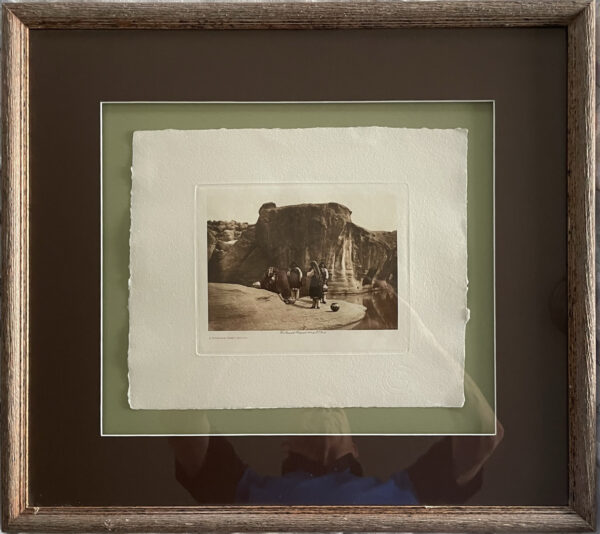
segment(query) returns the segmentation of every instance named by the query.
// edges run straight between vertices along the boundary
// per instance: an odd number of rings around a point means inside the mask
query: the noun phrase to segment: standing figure
[[[324,262],[322,260],[319,265],[322,277],[323,287],[322,295],[321,300],[322,303],[326,304],[326,302],[325,297],[328,290],[329,274]]]
[[[292,262],[287,273],[292,295],[294,301],[300,299],[300,289],[302,285],[303,273],[301,269],[296,262]]]
[[[316,261],[312,261],[310,269],[307,274],[307,276],[309,287],[309,295],[312,299],[313,302],[312,309],[320,309],[319,303],[323,296],[323,286],[322,275],[319,267]]]

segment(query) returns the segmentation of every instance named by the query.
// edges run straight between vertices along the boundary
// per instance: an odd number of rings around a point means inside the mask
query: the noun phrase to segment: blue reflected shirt
[[[412,483],[405,470],[391,476],[390,480],[382,481],[373,477],[358,476],[347,470],[340,472],[333,472],[318,476],[299,471],[288,473],[282,476],[262,476],[247,467],[238,485],[236,492],[236,502],[241,504],[306,505],[414,505],[418,504]]]

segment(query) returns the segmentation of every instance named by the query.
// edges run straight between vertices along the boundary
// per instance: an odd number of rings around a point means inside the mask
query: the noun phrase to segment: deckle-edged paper
[[[464,404],[465,327],[468,320],[467,297],[467,131],[370,127],[337,128],[138,131],[134,133],[131,208],[129,327],[129,402],[134,409],[205,409],[321,407],[458,407]]]

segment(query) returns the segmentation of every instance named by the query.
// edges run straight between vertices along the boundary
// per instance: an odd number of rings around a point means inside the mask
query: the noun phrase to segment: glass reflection
[[[243,444],[227,437],[175,437],[170,439],[175,458],[176,479],[199,504],[224,503],[278,505],[371,505],[462,504],[481,489],[484,466],[502,440],[503,430],[485,396],[471,377],[464,373],[464,408],[447,408],[445,416],[457,423],[466,418],[473,423],[468,428],[481,428],[481,435],[460,435],[432,438],[416,437],[388,438],[397,440],[398,450],[385,450],[370,447],[368,458],[378,455],[386,457],[385,477],[370,476],[361,463],[360,434],[354,435],[344,409],[310,409],[300,424],[298,435],[275,438],[263,438],[263,446],[278,438],[280,457],[277,470],[268,472],[259,458],[267,454],[264,449],[249,462],[235,447]],[[376,295],[354,295],[370,311],[360,328],[384,328],[391,321],[397,325],[397,315],[389,314],[389,308],[397,308],[398,299],[383,292]],[[427,330],[421,337],[429,343],[428,350],[438,355],[438,362],[448,364],[448,373],[462,373],[464,369],[454,369],[453,361]],[[400,301],[414,328],[427,328],[405,301]],[[496,428],[495,435],[483,435],[483,430]],[[206,434],[211,433],[210,421],[206,418]],[[405,449],[407,444],[417,448],[408,454]],[[278,461],[273,454],[271,463]]]
[[[496,436],[447,436],[439,438],[405,467],[397,469],[384,479],[366,475],[361,464],[359,447],[354,436],[349,435],[349,425],[343,410],[317,410],[310,417],[316,417],[332,431],[343,435],[321,435],[289,436],[278,438],[283,456],[279,475],[265,474],[242,460],[229,438],[220,436],[178,437],[169,438],[174,453],[176,479],[199,504],[324,505],[375,505],[460,504],[465,502],[480,489],[485,464],[503,438],[503,428],[498,422]],[[398,465],[404,465],[403,453],[398,450]],[[314,420],[306,423],[313,426]]]

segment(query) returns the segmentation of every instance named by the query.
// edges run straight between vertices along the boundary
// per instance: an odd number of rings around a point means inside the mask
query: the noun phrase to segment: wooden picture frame
[[[410,0],[406,2],[353,2],[266,4],[98,4],[90,3],[4,4],[3,9],[2,126],[3,130],[2,209],[3,283],[2,304],[2,517],[4,531],[146,531],[150,532],[221,531],[578,531],[595,530],[595,448],[596,428],[594,224],[595,128],[595,9],[593,0],[520,0],[428,1]],[[420,507],[217,507],[33,507],[28,500],[28,369],[29,265],[29,30],[46,29],[299,29],[510,27],[562,26],[568,30],[568,308],[569,474],[569,505],[562,507],[482,507],[460,506]]]

